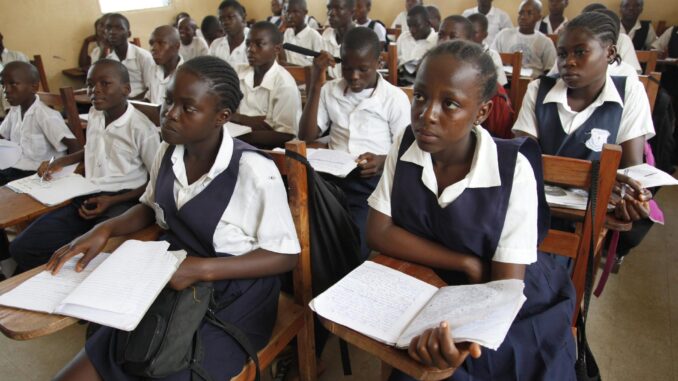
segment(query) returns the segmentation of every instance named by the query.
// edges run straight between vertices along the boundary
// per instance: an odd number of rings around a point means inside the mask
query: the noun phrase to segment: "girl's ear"
[[[488,100],[487,102],[482,103],[479,109],[474,122],[475,125],[481,125],[489,116],[492,110],[493,106],[493,102],[492,100]]]
[[[229,122],[232,114],[231,110],[228,108],[223,108],[217,112],[216,121],[216,125],[220,127]]]
[[[618,54],[617,48],[615,44],[610,44],[607,48],[607,60],[608,64],[613,64],[616,60],[617,62]]]

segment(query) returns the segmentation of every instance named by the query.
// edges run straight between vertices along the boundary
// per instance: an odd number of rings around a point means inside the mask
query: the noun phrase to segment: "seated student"
[[[667,57],[672,58],[678,58],[678,26],[671,26],[653,43],[652,48],[659,51]],[[674,109],[678,109],[678,60],[671,63],[667,64],[661,78],[661,86],[674,98]]]
[[[428,13],[430,24],[434,31],[438,32],[440,27],[441,21],[441,15],[437,7],[433,5],[427,5],[426,9]]]
[[[306,0],[291,0],[286,4],[285,19],[286,28],[283,37],[284,43],[289,43],[316,51],[321,51],[324,47],[324,43],[322,37],[317,31],[306,24],[305,20],[308,12]],[[303,66],[310,66],[313,61],[311,57],[285,50],[280,54],[280,64]]]
[[[227,306],[215,312],[218,318],[239,328],[249,339],[256,352],[269,341],[276,317],[280,286],[278,275],[291,270],[295,266],[300,248],[282,180],[273,162],[250,146],[231,137],[223,128],[241,98],[235,72],[223,61],[214,57],[204,56],[186,62],[179,70],[168,92],[168,102],[163,111],[162,144],[155,158],[148,185],[140,203],[124,214],[100,224],[55,253],[47,268],[56,274],[65,261],[82,251],[89,254],[78,263],[82,269],[103,249],[101,243],[112,237],[134,233],[154,223],[163,227],[173,250],[183,249],[189,253],[169,282],[169,287],[180,291],[200,281],[213,282],[215,303]],[[103,327],[85,342],[85,347],[57,376],[54,380],[136,380],[140,379],[126,373],[108,349],[115,343],[115,328]],[[222,330],[203,321],[198,331],[203,356],[199,364],[213,380],[228,380],[239,373],[249,357],[236,341]],[[162,379],[187,380],[192,379],[191,369],[185,369]],[[200,242],[193,237],[208,237],[208,242]]]
[[[266,21],[273,23],[276,27],[280,28],[283,24],[284,19],[282,15],[283,7],[283,0],[271,0],[270,5],[272,15],[267,17]]]
[[[95,21],[94,28],[95,26],[95,34],[89,36],[85,38],[81,47],[79,57],[79,66],[83,68],[89,67],[91,64],[108,55],[108,51],[105,33],[105,26],[104,22],[107,15],[103,15]],[[95,42],[95,47],[89,52],[89,45]]]
[[[411,109],[412,124],[395,141],[389,153],[380,183],[369,199],[368,242],[372,249],[408,261],[431,267],[448,285],[471,284],[506,279],[524,280],[526,301],[515,318],[502,345],[495,351],[481,350],[479,344],[453,343],[448,321],[426,331],[410,342],[409,355],[418,362],[440,368],[456,367],[455,372],[448,380],[574,380],[575,345],[570,326],[576,295],[567,272],[553,263],[553,258],[538,252],[537,247],[548,227],[540,216],[548,213],[541,181],[541,157],[538,146],[531,140],[495,140],[479,126],[489,113],[496,82],[494,66],[489,56],[476,44],[464,41],[454,41],[436,46],[424,58],[414,86],[414,99]],[[412,380],[395,369],[389,380]]]
[[[208,55],[209,49],[207,42],[202,38],[196,35],[197,30],[197,23],[191,18],[184,18],[179,21],[178,27],[179,35],[181,43],[179,53],[183,59],[186,61],[199,56]]]
[[[611,77],[608,73],[608,63],[619,59],[614,45],[618,38],[618,26],[609,16],[598,12],[586,12],[569,21],[558,41],[558,57],[559,77],[544,77],[529,84],[518,118],[513,128],[515,135],[530,136],[538,140],[545,154],[563,156],[589,160],[597,159],[605,143],[619,144],[623,148],[620,169],[643,163],[644,144],[646,140],[654,136],[654,132],[649,103],[642,83],[634,79],[623,77]],[[624,220],[637,220],[646,218],[649,212],[648,201],[650,193],[634,181],[623,175],[618,175],[616,180],[630,185],[631,189],[621,201],[618,196],[612,199],[617,217]]]
[[[150,52],[133,44],[128,41],[131,35],[129,20],[121,14],[113,13],[107,16],[105,20],[105,27],[108,45],[111,51],[106,58],[122,62],[129,74],[131,90],[128,98],[135,99],[143,97],[149,87],[150,81],[154,71],[155,63]]]
[[[225,33],[222,26],[217,17],[209,15],[202,20],[200,28],[207,43],[208,47],[210,47],[213,41],[219,38],[224,37]]]
[[[423,5],[423,0],[405,0],[405,10],[399,13],[394,20],[390,28],[401,28],[401,33],[404,32],[409,31],[409,26],[408,28],[407,22],[408,12],[414,7],[419,5]]]
[[[643,10],[644,0],[622,0],[620,6],[621,32],[629,36],[633,43],[635,50],[650,50],[657,36],[650,20],[640,20],[639,17]]]
[[[522,64],[524,68],[533,70],[532,78],[536,78],[549,71],[555,62],[556,58],[556,51],[552,40],[540,32],[535,31],[535,26],[541,18],[541,3],[537,0],[523,0],[519,6],[518,28],[513,28],[505,29],[498,33],[492,45],[493,49],[501,53],[507,53],[522,52]]]
[[[324,50],[335,57],[339,56],[343,39],[347,32],[356,26],[353,21],[355,8],[355,0],[329,0],[327,5],[328,19],[330,26],[324,30],[322,36],[324,44]],[[328,67],[328,72],[329,77],[334,79],[342,77],[341,63]]]
[[[398,64],[399,70],[402,75],[399,75],[399,82],[406,84],[411,83],[419,62],[426,52],[436,45],[438,36],[431,26],[428,17],[428,13],[424,6],[415,6],[408,12],[407,23],[409,27],[408,31],[402,32],[397,40]]]
[[[366,200],[378,182],[386,155],[393,140],[410,122],[408,111],[410,101],[403,91],[382,78],[377,71],[379,65],[380,43],[375,33],[370,28],[358,27],[347,32],[341,51],[343,77],[321,85],[321,73],[329,66],[335,64],[332,56],[325,52],[315,59],[307,101],[303,111],[299,126],[299,138],[308,142],[313,142],[329,130],[329,149],[347,152],[357,157],[357,168],[344,179],[331,178],[346,194],[350,212],[361,233],[363,258],[367,257],[368,251],[364,237],[367,208]]]
[[[536,30],[546,35],[553,34],[557,34],[561,31],[568,20],[564,15],[564,11],[568,4],[568,0],[548,0],[549,6],[549,14],[542,19],[536,26]]]
[[[221,58],[234,67],[238,65],[247,63],[247,57],[245,41],[249,30],[246,26],[245,19],[246,15],[244,7],[237,0],[225,0],[220,3],[219,8],[219,20],[226,34],[224,37],[218,38],[210,44],[209,55],[215,56]]]
[[[173,78],[177,68],[185,61],[179,53],[181,43],[179,33],[176,28],[168,25],[158,27],[154,30],[149,41],[153,58],[156,64],[154,69],[154,73],[149,82],[149,88],[145,98],[151,103],[158,104],[163,104],[165,100],[166,90],[169,83]]]
[[[54,251],[103,221],[122,213],[137,203],[139,196],[143,193],[148,177],[148,173],[160,143],[156,128],[150,120],[127,101],[131,86],[128,71],[120,62],[103,58],[90,67],[87,79],[88,92],[93,105],[89,113],[86,139],[87,143],[84,149],[56,160],[51,165],[43,161],[37,173],[49,180],[52,174],[71,164],[84,163],[86,178],[98,186],[103,192],[74,199],[69,205],[44,215],[37,219],[10,244],[10,252],[21,270],[27,270],[46,263]]]
[[[477,7],[466,9],[461,16],[468,17],[474,14],[479,13],[485,16],[488,22],[487,32],[487,36],[482,42],[491,46],[496,36],[501,30],[513,27],[512,21],[506,12],[498,8],[492,6],[492,0],[477,0]]]
[[[0,32],[0,69],[1,71],[3,66],[15,61],[20,61],[28,63],[29,61],[25,54],[21,52],[17,51],[13,51],[6,48],[4,44],[4,36]],[[0,86],[0,117],[4,117],[7,111],[11,105],[7,101],[1,85]]]
[[[276,62],[276,58],[282,49],[282,34],[275,25],[268,22],[258,22],[252,26],[246,44],[249,64],[235,67],[240,79],[240,89],[243,94],[243,98],[238,109],[231,117],[232,122],[248,126],[254,130],[250,133],[239,138],[260,148],[268,148],[279,147],[297,135],[298,124],[301,113],[301,96],[295,80],[290,73]]]
[[[388,42],[386,29],[384,24],[378,20],[373,20],[369,18],[369,14],[371,10],[372,0],[356,0],[356,3],[354,16],[354,20],[357,26],[367,27],[373,30],[377,35],[381,43],[385,46]]]
[[[473,35],[471,40],[481,45],[487,50],[490,46],[484,42],[487,37],[488,33],[488,20],[486,16],[480,13],[476,13],[465,17],[473,24]]]

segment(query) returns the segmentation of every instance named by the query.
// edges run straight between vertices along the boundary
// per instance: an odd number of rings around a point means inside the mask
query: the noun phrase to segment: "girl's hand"
[[[195,283],[203,280],[202,276],[204,275],[204,264],[207,259],[190,256],[187,256],[173,275],[169,282],[170,287],[175,290],[182,290],[194,284]]]
[[[374,176],[380,174],[383,170],[386,155],[376,155],[372,153],[368,152],[360,155],[357,160],[358,166],[361,169],[360,174],[361,177],[366,178]]]
[[[611,202],[615,205],[615,217],[625,221],[636,221],[642,219],[648,218],[649,214],[649,202],[652,198],[652,194],[635,180],[623,174],[617,174]]]
[[[476,256],[472,255],[466,255],[464,266],[465,268],[464,272],[465,272],[468,278],[470,284],[477,284],[485,282],[489,280],[490,274],[490,264],[484,261],[480,258]]]
[[[53,275],[57,274],[63,265],[72,257],[83,252],[84,256],[80,259],[76,265],[76,272],[80,272],[87,266],[89,262],[99,254],[104,247],[110,236],[110,234],[106,228],[95,227],[93,229],[60,248],[53,254],[46,266],[46,270],[51,272]]]
[[[469,354],[474,358],[479,358],[481,354],[480,344],[469,342],[454,344],[447,322],[441,322],[440,326],[435,328],[426,330],[423,334],[412,339],[408,349],[408,354],[417,361],[423,364],[441,369],[456,368],[461,365]]]
[[[114,200],[111,196],[101,195],[103,196],[92,197],[85,200],[81,206],[78,211],[79,215],[84,219],[93,219],[99,216],[115,204]]]

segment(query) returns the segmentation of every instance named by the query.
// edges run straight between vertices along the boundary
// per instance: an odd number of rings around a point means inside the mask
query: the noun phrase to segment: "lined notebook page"
[[[26,193],[41,203],[48,206],[59,204],[75,197],[99,192],[100,190],[96,185],[82,176],[77,174],[72,173],[64,176],[60,175],[48,181],[40,181],[40,177],[36,174],[8,183],[8,187],[18,193]]]

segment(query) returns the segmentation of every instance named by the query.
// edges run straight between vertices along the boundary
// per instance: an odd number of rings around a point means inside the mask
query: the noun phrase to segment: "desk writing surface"
[[[0,209],[0,229],[4,228],[28,221],[50,211],[55,210],[68,204],[70,201],[49,207],[42,204],[32,198],[26,194],[19,194],[4,186],[0,187],[0,205],[3,205]]]

